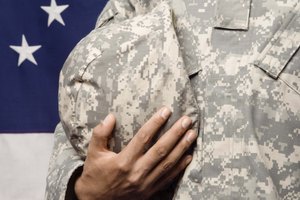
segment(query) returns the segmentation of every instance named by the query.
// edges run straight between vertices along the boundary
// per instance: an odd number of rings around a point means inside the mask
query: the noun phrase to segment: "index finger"
[[[126,147],[121,153],[126,153],[124,154],[130,155],[130,157],[134,159],[138,157],[143,154],[145,150],[145,146],[148,146],[153,138],[161,127],[163,126],[170,116],[171,115],[171,111],[168,107],[163,107],[157,112],[144,124]]]

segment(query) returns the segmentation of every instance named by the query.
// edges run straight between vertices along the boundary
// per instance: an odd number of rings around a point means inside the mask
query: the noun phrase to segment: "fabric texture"
[[[110,113],[114,114],[117,120],[111,145],[112,150],[118,152],[127,145],[133,136],[150,117],[164,105],[172,109],[172,115],[159,133],[165,133],[180,116],[187,115],[193,120],[193,127],[197,132],[198,128],[199,110],[181,54],[173,23],[172,11],[166,2],[161,4],[148,14],[139,15],[119,23],[110,24],[94,30],[75,47],[66,61],[60,75],[59,104],[61,121],[67,135],[74,147],[81,156],[85,157],[89,141],[94,127]]]
[[[68,182],[72,176],[73,172],[77,169],[83,166],[84,162],[74,149],[69,141],[66,136],[61,124],[58,124],[55,130],[54,139],[54,145],[52,154],[50,160],[49,168],[46,182],[47,182],[46,186],[45,199],[50,200],[65,200],[67,188],[68,185],[74,185],[74,182]],[[67,195],[72,197],[72,193]],[[74,199],[73,197],[69,199]]]
[[[216,4],[215,17],[215,27],[218,28],[236,29],[241,30],[247,30],[249,25],[249,17],[251,5],[251,0],[217,0]]]
[[[182,58],[186,72],[189,76],[193,94],[200,109],[200,122],[199,133],[192,161],[177,186],[173,199],[180,200],[193,199],[197,200],[224,199],[251,199],[283,200],[300,199],[300,95],[299,91],[300,79],[299,23],[300,7],[299,0],[282,1],[278,0],[252,0],[247,20],[248,28],[241,30],[237,28],[231,29],[224,25],[216,27],[215,21],[217,1],[170,0],[166,1],[170,7],[172,20]],[[118,22],[121,28],[127,19],[133,20],[146,15],[151,16],[160,3],[156,1],[112,0],[103,13],[110,13],[112,21],[104,20],[106,25]],[[54,157],[51,161],[58,171],[63,170],[61,174],[64,178],[57,180],[56,174],[50,174],[48,182],[52,182],[47,191],[54,191],[55,186],[59,191],[58,195],[63,196],[66,188],[60,187],[62,180],[65,186],[72,171],[64,170],[64,166],[77,162],[78,151],[65,151],[59,147],[64,145],[67,140],[63,129],[57,129],[58,133],[64,140],[56,140],[58,149],[64,156],[65,160],[59,160]],[[129,48],[129,52],[142,60],[147,57],[143,50],[135,51]],[[228,1],[224,1],[221,8],[229,14],[233,5]],[[233,20],[238,19],[241,13],[232,12],[230,16]],[[116,62],[119,58],[113,57],[111,62]],[[166,11],[162,11],[159,15],[163,16]],[[154,45],[149,43],[148,49]]]

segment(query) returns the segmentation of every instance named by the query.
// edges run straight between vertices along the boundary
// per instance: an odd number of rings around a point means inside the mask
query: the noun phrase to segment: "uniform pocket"
[[[276,80],[278,79],[284,82],[292,89],[300,95],[300,54],[299,50],[300,46],[300,9],[299,5],[295,8],[294,12],[289,15],[283,24],[260,54],[254,64],[258,67],[264,71],[271,77]]]
[[[217,0],[216,4],[215,15],[215,22],[214,27],[216,28],[231,29],[244,30],[248,30],[249,22],[249,16],[250,12],[251,0]]]

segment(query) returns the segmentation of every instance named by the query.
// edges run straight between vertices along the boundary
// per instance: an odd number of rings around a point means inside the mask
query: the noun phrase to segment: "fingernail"
[[[191,124],[191,122],[192,122],[190,118],[184,118],[181,123],[181,124],[184,129],[188,128]]]
[[[166,119],[170,116],[171,112],[167,107],[165,107],[161,110],[160,115],[161,117],[165,119]]]
[[[192,160],[192,156],[188,156],[188,159],[187,157],[186,161],[187,166]]]
[[[192,130],[188,132],[186,138],[186,140],[190,143],[191,143],[196,139],[197,135],[195,131]]]
[[[109,124],[109,122],[110,122],[112,118],[112,114],[108,114],[105,119],[104,119],[102,123],[105,125]]]

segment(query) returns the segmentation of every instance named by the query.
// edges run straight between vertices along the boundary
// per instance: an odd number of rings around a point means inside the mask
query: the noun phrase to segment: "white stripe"
[[[42,134],[0,134],[0,200],[42,200],[44,197],[45,183],[49,160],[53,144],[53,134]]]

